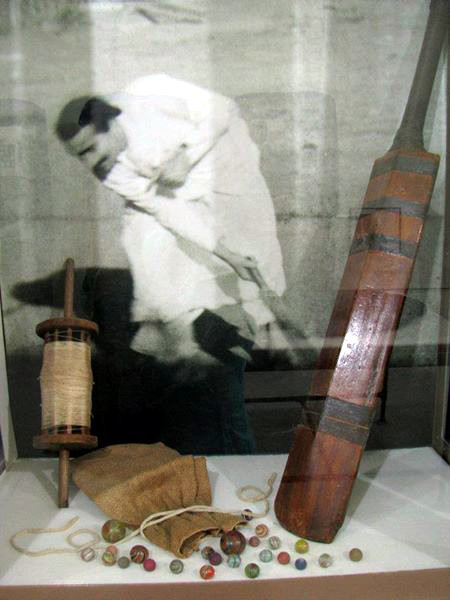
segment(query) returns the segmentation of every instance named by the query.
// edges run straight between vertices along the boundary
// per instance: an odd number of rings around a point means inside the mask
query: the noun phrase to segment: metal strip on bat
[[[365,251],[376,251],[403,256],[410,259],[414,259],[416,254],[417,244],[395,237],[385,236],[378,234],[369,234],[361,238],[354,239],[349,252],[350,255]]]

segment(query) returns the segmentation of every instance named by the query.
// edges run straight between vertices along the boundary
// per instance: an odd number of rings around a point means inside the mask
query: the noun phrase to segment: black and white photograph
[[[68,506],[68,468],[92,452],[159,444],[181,455],[231,461],[223,473],[258,473],[260,488],[275,469],[278,473],[273,499],[277,525],[306,539],[328,544],[345,521],[364,504],[365,490],[393,453],[428,449],[448,462],[449,433],[448,110],[448,62],[445,0],[4,0],[0,1],[0,308],[5,357],[0,353],[3,398],[0,413],[0,476],[8,475],[9,458],[59,460],[59,507]],[[345,482],[308,488],[311,477],[329,481],[342,466]],[[367,467],[363,484],[357,474],[364,449]],[[437,567],[435,551],[426,568]],[[302,498],[311,504],[297,513]]]

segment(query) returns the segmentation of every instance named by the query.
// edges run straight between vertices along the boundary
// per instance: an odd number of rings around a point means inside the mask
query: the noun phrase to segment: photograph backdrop
[[[0,276],[10,401],[20,455],[35,455],[31,442],[40,425],[39,373],[43,343],[34,333],[37,322],[62,314],[62,266],[66,257],[73,256],[77,269],[76,312],[81,315],[86,313],[81,286],[85,274],[97,267],[126,271],[128,262],[119,241],[123,208],[121,199],[105,189],[72,157],[68,156],[53,132],[60,108],[75,95],[115,92],[137,77],[152,73],[164,73],[208,88],[235,99],[261,152],[261,168],[273,197],[288,287],[284,299],[295,315],[304,336],[293,335],[296,366],[285,360],[284,340],[258,339],[248,370],[258,372],[285,369],[310,371],[323,341],[373,161],[388,149],[400,120],[413,74],[428,13],[427,0],[380,0],[374,3],[355,0],[255,0],[93,1],[3,1],[0,40],[0,111],[1,253]],[[441,167],[391,362],[405,369],[404,381],[420,395],[433,379],[420,380],[420,368],[435,367],[441,288],[443,223],[443,171]],[[425,148],[443,155],[445,146],[443,69],[440,65],[425,130]],[[428,411],[433,393],[425,399]]]

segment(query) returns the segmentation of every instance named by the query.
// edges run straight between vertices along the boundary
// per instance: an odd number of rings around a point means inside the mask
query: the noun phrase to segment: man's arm
[[[166,198],[142,193],[139,198],[129,200],[135,205],[149,214],[166,229],[170,231],[175,235],[191,242],[207,250],[225,262],[244,280],[253,281],[259,285],[258,280],[262,280],[256,261],[253,257],[245,256],[231,250],[227,247],[222,235],[213,219],[210,209],[206,202],[199,199],[189,201],[172,198]]]

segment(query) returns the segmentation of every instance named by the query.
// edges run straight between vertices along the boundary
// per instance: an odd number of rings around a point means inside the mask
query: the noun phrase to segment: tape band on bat
[[[357,404],[328,396],[313,400],[309,400],[303,403],[306,420],[306,425],[315,431],[330,434],[338,438],[343,439],[355,444],[363,446],[366,443],[375,414],[375,406],[371,407]]]
[[[349,253],[351,255],[361,252],[368,251],[377,251],[402,256],[410,259],[414,259],[417,251],[417,244],[409,241],[406,241],[396,237],[385,236],[378,234],[369,234],[369,235],[353,240]]]
[[[438,169],[438,161],[432,160],[427,160],[419,156],[414,156],[398,154],[396,152],[392,157],[382,160],[376,161],[373,167],[370,178],[374,178],[392,171],[397,171],[413,173],[420,175],[425,175],[435,177]]]
[[[406,201],[401,198],[393,196],[383,196],[364,204],[361,214],[361,218],[378,211],[384,211],[395,212],[400,216],[415,217],[423,220],[425,217],[427,212],[428,206],[417,202]]]

